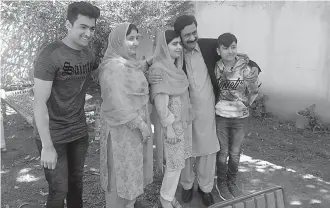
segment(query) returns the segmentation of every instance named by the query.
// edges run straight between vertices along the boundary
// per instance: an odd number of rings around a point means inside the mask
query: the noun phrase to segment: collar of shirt
[[[221,58],[216,64],[219,68],[220,70],[224,70],[225,68],[225,66]],[[231,67],[229,68],[232,69],[236,66],[236,65],[239,58],[238,56],[235,57],[236,63]]]
[[[191,51],[187,51],[189,50],[184,49],[185,54],[190,54],[188,53],[192,54],[193,51],[195,51],[199,53],[201,52],[200,49],[199,44],[198,46],[198,42],[197,41],[195,48]]]

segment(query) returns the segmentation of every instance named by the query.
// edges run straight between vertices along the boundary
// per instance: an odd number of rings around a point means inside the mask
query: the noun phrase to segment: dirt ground
[[[330,134],[317,135],[307,131],[297,131],[293,122],[282,122],[274,118],[259,119],[250,118],[240,166],[239,185],[245,193],[251,192],[275,185],[279,185],[283,187],[286,197],[287,207],[315,207],[330,208]],[[1,207],[7,208],[44,207],[47,197],[48,189],[42,169],[39,164],[39,156],[33,136],[33,130],[23,118],[8,109],[4,124],[6,138],[7,152],[1,154]],[[93,115],[88,115],[90,138],[90,144],[85,165],[84,188],[84,208],[101,208],[105,205],[104,194],[100,186],[99,175],[99,142],[94,140]],[[138,198],[138,202],[145,207],[151,207],[158,198],[162,177],[161,173],[155,173],[154,183],[146,188],[145,194]],[[193,201],[189,204],[185,204],[184,207],[202,207],[198,197],[194,197]],[[181,187],[179,186],[177,196],[180,200]],[[215,200],[219,201],[216,191],[214,191]],[[30,206],[20,206],[29,202]]]

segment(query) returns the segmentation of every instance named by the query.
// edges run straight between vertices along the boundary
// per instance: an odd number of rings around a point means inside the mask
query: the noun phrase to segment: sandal
[[[175,208],[172,203],[173,202],[168,201],[164,199],[160,196],[159,201],[158,199],[157,204],[152,208]],[[169,203],[168,206],[164,207],[161,201],[163,200]]]
[[[181,204],[178,202],[176,198],[174,198],[171,203],[174,208],[182,208]]]

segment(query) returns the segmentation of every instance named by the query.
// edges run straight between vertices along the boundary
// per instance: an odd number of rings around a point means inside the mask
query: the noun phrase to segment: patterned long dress
[[[173,128],[176,135],[181,141],[175,144],[170,144],[164,141],[164,148],[166,163],[167,168],[172,169],[180,169],[184,168],[185,164],[185,159],[186,159],[192,156],[192,143],[191,128],[192,128],[191,124],[188,125],[185,121],[181,121],[181,113],[182,105],[181,101],[180,96],[169,96],[169,100],[168,107],[171,113],[173,113],[175,117],[175,120],[173,124]],[[164,128],[161,130],[166,131],[166,129]]]
[[[110,126],[101,118],[100,158],[100,165],[101,183],[104,190],[108,190],[108,192],[115,192],[120,197],[125,199],[132,200],[143,193],[143,188],[148,184],[152,182],[153,175],[152,168],[152,139],[149,140],[147,144],[142,144],[142,135],[137,127],[125,124],[114,127]],[[147,104],[139,110],[139,114],[150,126],[149,112]],[[115,172],[115,174],[111,176],[111,172]]]

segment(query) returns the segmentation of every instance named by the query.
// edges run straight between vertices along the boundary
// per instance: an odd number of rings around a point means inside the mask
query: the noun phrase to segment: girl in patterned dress
[[[191,157],[192,153],[191,122],[192,119],[190,111],[191,107],[188,89],[189,83],[185,73],[182,69],[182,65],[183,61],[182,56],[182,49],[180,36],[173,30],[167,30],[163,32],[158,33],[157,43],[154,55],[153,63],[150,69],[157,73],[161,73],[163,77],[162,83],[151,85],[151,99],[153,102],[157,111],[158,119],[164,133],[164,137],[156,139],[162,139],[164,143],[164,149],[166,164],[164,176],[160,192],[160,205],[165,208],[182,207],[175,198],[175,194],[181,172],[185,165],[185,159]]]

